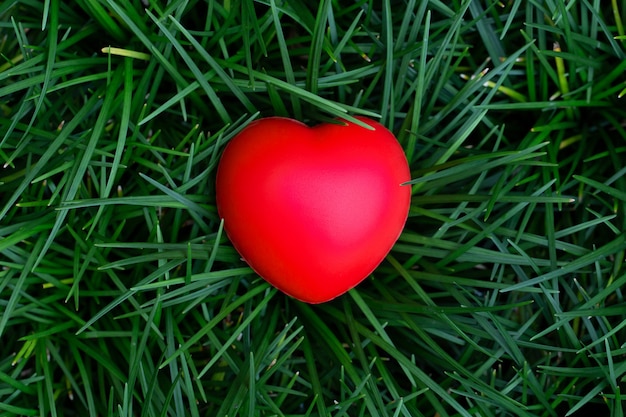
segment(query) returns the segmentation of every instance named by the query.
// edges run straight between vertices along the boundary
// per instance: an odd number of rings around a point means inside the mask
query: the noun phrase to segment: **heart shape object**
[[[370,119],[358,118],[374,130],[345,121],[334,124],[322,124],[312,128],[292,119],[271,117],[252,122],[228,143],[219,162],[216,181],[216,194],[218,213],[224,220],[224,228],[235,249],[256,273],[283,292],[304,302],[317,303],[328,301],[344,293],[365,279],[382,261],[398,238],[407,219],[412,187],[400,184],[410,180],[410,172],[404,152],[394,136],[382,125]]]

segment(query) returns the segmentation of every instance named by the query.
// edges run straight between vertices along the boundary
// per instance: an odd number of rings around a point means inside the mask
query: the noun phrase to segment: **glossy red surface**
[[[379,123],[361,118],[376,130],[369,130],[354,124],[323,124],[312,128],[291,119],[273,117],[254,121],[228,143],[219,164],[216,184],[218,213],[224,220],[224,228],[234,246],[248,264],[265,280],[292,297],[310,303],[318,303],[330,300],[351,289],[364,279],[380,264],[399,236],[407,218],[412,188],[400,184],[410,179],[409,167],[402,149],[393,135]]]

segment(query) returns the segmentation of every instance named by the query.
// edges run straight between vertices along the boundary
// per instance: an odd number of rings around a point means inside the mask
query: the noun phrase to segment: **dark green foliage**
[[[419,417],[494,416],[623,416],[621,391],[626,373],[625,229],[626,223],[626,53],[625,0],[395,1],[222,1],[19,0],[0,2],[0,303],[0,415],[85,416],[414,416]],[[273,115],[289,116],[310,124],[357,115],[374,116],[396,133],[412,166],[413,202],[405,231],[383,264],[355,290],[327,304],[312,306],[296,302],[271,288],[241,261],[224,234],[214,205],[215,167],[225,143],[252,119]]]

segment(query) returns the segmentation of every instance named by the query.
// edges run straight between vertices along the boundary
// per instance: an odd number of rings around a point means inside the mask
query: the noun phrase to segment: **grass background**
[[[626,372],[625,225],[626,81],[626,0],[331,1],[309,2],[262,1],[14,0],[0,2],[0,361],[0,414],[26,416],[254,416],[624,416],[622,389]],[[225,143],[251,120],[270,115],[289,116],[313,125],[338,116],[365,115],[378,119],[395,133],[408,155],[414,180],[411,212],[404,233],[381,267],[355,290],[327,304],[312,306],[292,300],[271,288],[242,262],[223,234],[214,201],[214,172]]]

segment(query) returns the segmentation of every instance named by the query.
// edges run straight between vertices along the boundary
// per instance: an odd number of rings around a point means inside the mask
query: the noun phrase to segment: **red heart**
[[[402,184],[410,179],[410,171],[403,150],[393,135],[381,124],[365,118],[359,118],[375,130],[369,130],[353,123],[323,124],[312,128],[292,119],[272,117],[252,122],[229,142],[225,149],[217,170],[216,193],[218,213],[224,220],[224,228],[233,245],[252,269],[274,286],[294,298],[310,303],[321,303],[341,295],[365,279],[382,261],[400,235],[407,218],[412,188]]]

